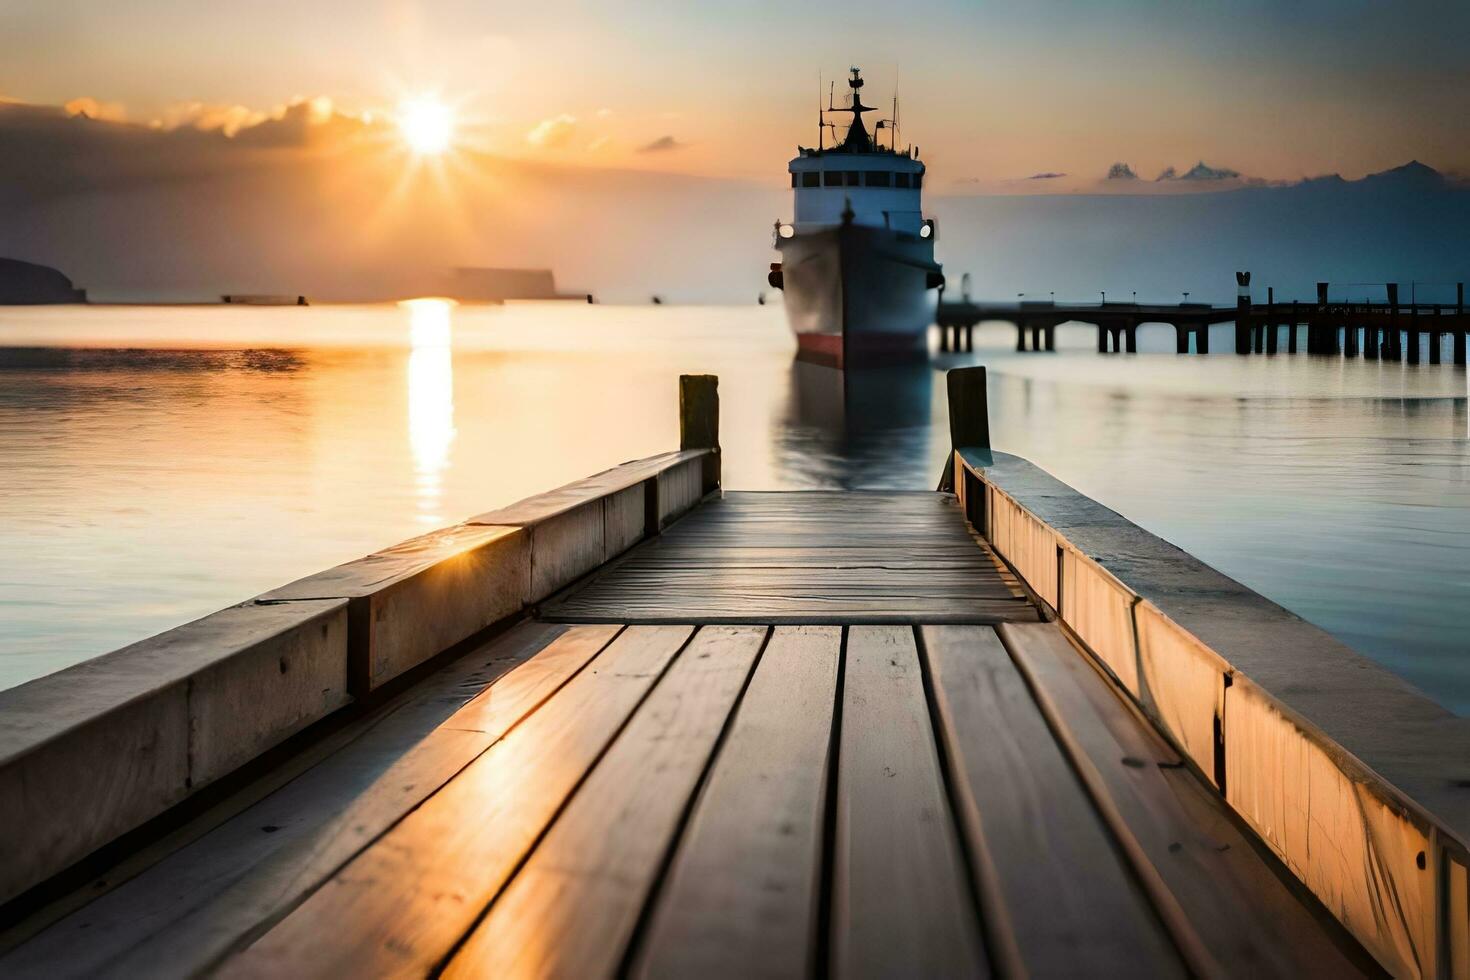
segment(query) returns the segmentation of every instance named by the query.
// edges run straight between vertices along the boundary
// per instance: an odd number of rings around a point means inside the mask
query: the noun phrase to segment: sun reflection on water
[[[453,301],[440,299],[414,299],[399,304],[408,312],[411,349],[408,365],[408,433],[414,462],[418,522],[435,527],[443,522],[441,511],[443,477],[456,432],[454,421],[451,313]]]

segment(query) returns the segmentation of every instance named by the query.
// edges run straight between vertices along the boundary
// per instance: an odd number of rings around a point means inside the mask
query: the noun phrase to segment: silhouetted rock
[[[1445,184],[1445,177],[1440,172],[1416,160],[1400,166],[1363,177],[1364,183],[1380,186],[1390,185],[1431,187]]]
[[[75,288],[70,279],[59,271],[46,266],[13,259],[0,258],[0,304],[17,305],[86,302],[86,291]]]
[[[1178,179],[1196,181],[1229,180],[1235,179],[1241,176],[1239,172],[1229,168],[1217,168],[1206,165],[1202,160]]]

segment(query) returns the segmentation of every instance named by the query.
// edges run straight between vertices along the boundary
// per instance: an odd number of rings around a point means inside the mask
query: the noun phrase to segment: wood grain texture
[[[616,973],[682,816],[768,633],[765,628],[711,627],[700,630],[569,803],[517,875],[448,964],[443,974],[447,978],[611,977]]]
[[[830,951],[832,973],[842,977],[981,976],[988,974],[977,914],[942,779],[912,629],[900,627],[853,627],[848,633],[842,712],[833,864]]]
[[[428,680],[316,766],[65,919],[0,961],[0,974],[20,976],[97,975],[156,976],[193,974],[228,951],[236,942],[279,918],[361,849],[447,781],[592,659],[617,632],[616,626],[563,628],[528,623],[493,641],[484,655],[466,657],[467,671],[446,670],[443,677]],[[456,711],[443,705],[465,702]]]
[[[746,622],[813,623],[1036,620],[1036,610],[1001,576],[987,551],[969,533],[952,497],[932,493],[732,493],[706,503],[656,539],[642,545],[576,592],[545,605],[543,616],[562,622],[606,621],[611,617],[633,622]]]
[[[773,633],[682,838],[651,915],[650,925],[631,972],[638,977],[791,977],[809,974],[814,966],[822,872],[822,840],[841,638],[839,627],[778,627]]]
[[[625,630],[599,657],[540,708],[333,877],[284,920],[220,969],[225,976],[359,976],[424,974],[445,957],[511,875],[568,796],[599,757],[692,633],[688,627],[638,627]]]
[[[1181,976],[1185,970],[1156,916],[1118,856],[1110,834],[1054,740],[1036,703],[992,628],[924,626],[920,632],[931,675],[940,736],[944,744],[962,828],[975,855],[984,914],[991,925],[993,956],[1017,976],[1072,977],[1083,963],[1093,975]]]
[[[1181,802],[1159,765],[1178,766],[1178,756],[1109,688],[1109,683],[1053,625],[1007,624],[1000,634],[1028,679],[1048,720],[1124,849],[1195,973],[1223,976],[1360,976],[1361,970],[1326,940],[1323,929],[1311,921],[1298,900],[1270,875],[1244,872],[1230,851],[1244,846],[1238,838],[1216,836],[1229,822],[1206,826]]]

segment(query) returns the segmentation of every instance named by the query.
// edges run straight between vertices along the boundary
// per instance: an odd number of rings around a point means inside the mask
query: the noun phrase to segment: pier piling
[[[680,450],[708,449],[713,451],[703,458],[703,492],[708,493],[718,488],[721,482],[721,470],[719,436],[719,410],[718,377],[713,375],[681,375],[679,380],[680,396]]]
[[[1441,307],[1438,303],[1433,308],[1433,325],[1429,333],[1430,342],[1429,359],[1431,364],[1441,364],[1441,351],[1443,334],[1441,328]]]

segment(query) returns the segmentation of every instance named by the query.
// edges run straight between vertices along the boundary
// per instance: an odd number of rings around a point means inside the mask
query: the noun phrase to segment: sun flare
[[[448,150],[453,137],[454,127],[453,113],[446,105],[432,98],[424,97],[405,100],[400,103],[397,115],[398,124],[404,140],[414,153],[422,155],[436,155]]]

